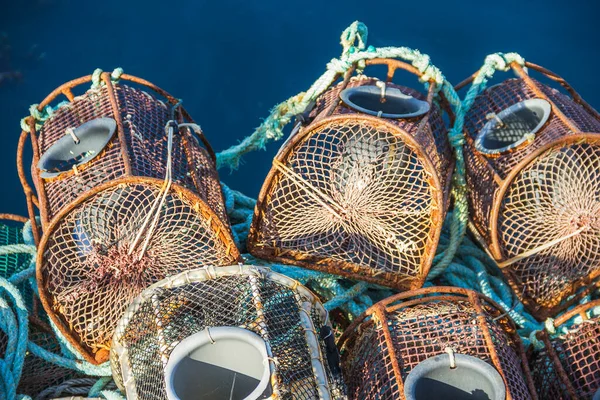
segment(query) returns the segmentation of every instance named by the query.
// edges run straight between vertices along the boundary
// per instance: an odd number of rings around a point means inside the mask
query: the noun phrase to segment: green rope
[[[370,46],[365,49],[368,32],[366,25],[360,22],[356,21],[341,34],[341,43],[343,48],[341,57],[330,61],[324,74],[316,80],[306,92],[302,92],[275,106],[271,111],[269,115],[257,129],[240,143],[221,152],[217,156],[217,168],[227,166],[233,169],[238,167],[242,156],[249,152],[264,148],[269,141],[278,140],[284,135],[283,129],[295,116],[303,113],[312,102],[332,85],[340,74],[344,74],[355,65],[361,66],[365,60],[377,58],[396,58],[408,61],[423,74],[421,78],[422,82],[435,81],[439,90],[445,85],[447,91],[455,91],[448,83],[439,69],[431,64],[429,56],[418,51],[404,47],[387,47],[377,48]]]

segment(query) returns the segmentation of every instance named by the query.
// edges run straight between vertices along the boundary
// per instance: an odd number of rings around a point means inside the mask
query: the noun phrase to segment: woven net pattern
[[[600,319],[586,320],[565,334],[551,340],[551,349],[545,349],[536,354],[532,361],[532,374],[540,399],[572,399],[566,386],[570,384],[575,393],[577,399],[591,399],[596,391],[600,390]],[[568,383],[564,382],[558,372],[552,360],[551,355],[555,356],[569,379]]]
[[[14,274],[28,267],[31,256],[27,254],[19,253],[14,254],[6,254],[0,255],[0,277],[8,278]],[[0,246],[18,244],[23,244],[22,228],[0,223]]]
[[[161,183],[153,180],[140,181],[137,177],[134,181],[119,181],[95,193],[66,213],[48,233],[47,241],[41,250],[42,260],[38,267],[40,294],[46,310],[53,315],[60,328],[74,341],[82,344],[84,353],[95,354],[97,360],[106,356],[115,326],[131,300],[149,285],[175,273],[206,264],[221,265],[234,263],[239,255],[230,239],[228,228],[191,192],[170,189],[158,213],[155,229],[145,228],[143,224],[157,198],[162,196]],[[145,252],[142,245],[132,246],[139,233],[142,242],[147,242]]]
[[[390,125],[374,118],[365,118],[342,107],[333,113],[334,118],[312,124],[297,134],[274,161],[274,166],[263,190],[249,239],[250,252],[258,256],[301,265],[393,286],[408,287],[421,285],[428,269],[443,217],[446,194],[444,186],[447,170],[437,171],[424,161],[424,153],[434,143],[430,125],[424,125],[431,142],[422,148],[403,139],[403,131],[417,139],[419,121],[398,121]],[[326,107],[329,101],[327,97],[321,107]],[[435,114],[431,118],[435,120],[440,116]],[[426,154],[440,155],[435,151]]]
[[[523,296],[535,299],[540,304],[549,308],[557,304],[571,293],[573,283],[586,277],[600,275],[600,190],[600,140],[594,143],[586,142],[552,148],[518,173],[506,193],[501,206],[498,223],[502,249],[509,258],[579,231],[583,231],[511,266],[513,272],[521,283]]]
[[[276,359],[275,372],[279,399],[319,399],[317,381],[314,374],[304,325],[301,320],[303,305],[311,319],[317,337],[323,324],[323,308],[319,313],[314,298],[307,298],[304,292],[295,290],[291,285],[268,278],[274,274],[252,267],[233,267],[243,272],[204,279],[195,279],[191,276],[197,272],[184,273],[185,279],[178,277],[164,281],[146,290],[130,310],[125,315],[115,336],[111,358],[114,379],[120,387],[133,388],[140,399],[166,399],[163,369],[165,363],[173,349],[181,340],[208,327],[226,326],[241,327],[260,335],[271,347],[272,357]],[[129,383],[123,381],[122,371],[124,364],[132,373]],[[321,363],[331,378],[327,362],[322,359],[314,361]],[[180,284],[170,285],[169,281],[180,281]],[[293,282],[286,277],[284,282]],[[317,313],[322,316],[315,319]]]
[[[391,305],[382,310],[383,316],[373,315],[348,334],[350,335],[343,344],[342,365],[350,399],[404,399],[403,382],[414,367],[426,359],[445,353],[446,348],[452,348],[457,353],[476,357],[492,365],[502,376],[506,383],[507,395],[514,399],[531,399],[530,391],[527,381],[529,374],[527,366],[522,364],[522,348],[520,342],[515,341],[516,334],[500,311],[487,303],[482,304],[485,323],[479,318],[480,314],[471,302],[461,296],[444,296],[425,300],[405,299],[406,305],[400,304]],[[398,363],[402,382],[398,381],[392,365],[394,358]],[[500,365],[495,365],[492,358],[492,351],[498,355]],[[485,330],[490,333],[491,343],[484,335]],[[387,340],[385,330],[389,330],[391,340]]]
[[[119,118],[123,121],[123,134],[127,150],[125,156],[129,159],[132,174],[137,176],[152,177],[161,179],[165,177],[167,154],[167,136],[165,132],[165,125],[170,118],[170,109],[165,103],[144,91],[122,84],[114,84],[114,89],[120,115],[115,115],[111,107],[107,86],[88,90],[84,95],[76,97],[73,102],[59,108],[53,116],[45,122],[39,134],[38,145],[40,154],[44,153],[55,143],[65,135],[68,128],[75,128],[88,121],[102,117]],[[108,181],[121,177],[125,174],[124,156],[118,134],[115,134],[107,147],[101,154],[79,169],[78,173],[66,172],[57,177],[41,181],[47,197],[47,209],[43,210],[43,215],[49,220],[68,204],[84,192]],[[172,174],[174,182],[194,191],[204,200],[223,221],[227,221],[217,173],[213,162],[206,151],[187,129],[174,135],[172,159]],[[37,165],[32,165],[33,177],[38,176]]]
[[[503,198],[499,196],[499,181],[505,179],[515,167],[535,150],[575,133],[552,112],[544,127],[536,133],[533,142],[494,157],[487,157],[477,152],[473,144],[474,139],[487,122],[489,113],[497,113],[519,102],[538,97],[529,85],[521,79],[509,79],[484,91],[475,101],[465,120],[465,131],[468,138],[465,148],[469,202],[472,223],[488,246],[492,243],[491,215],[494,208],[501,208],[497,229],[503,258],[508,259],[573,231],[572,227],[583,222],[571,220],[569,213],[574,213],[577,218],[598,213],[597,175],[598,153],[597,143],[591,138],[589,146],[583,143],[554,149],[539,156],[545,159],[531,163],[520,173]],[[514,289],[528,307],[535,313],[541,308],[553,308],[571,292],[571,285],[578,279],[587,275],[598,266],[598,250],[591,250],[589,257],[579,252],[583,245],[597,248],[598,244],[592,236],[597,235],[592,228],[588,233],[565,241],[535,256],[531,256],[505,269]],[[600,132],[600,122],[569,97],[539,82],[534,81],[551,102],[553,109],[559,109],[577,127],[583,132]]]
[[[26,357],[21,377],[17,391],[18,393],[28,395],[34,398],[45,398],[36,396],[46,389],[62,383],[70,379],[83,377],[84,375],[70,369],[65,368],[37,357],[29,353]],[[29,340],[47,350],[54,353],[60,353],[60,348],[59,343],[53,334],[42,331],[36,328],[32,328],[29,336]]]

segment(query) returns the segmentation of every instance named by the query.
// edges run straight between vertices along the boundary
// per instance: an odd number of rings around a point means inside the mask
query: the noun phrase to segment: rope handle
[[[460,100],[452,87],[438,68],[431,64],[429,56],[418,51],[405,47],[386,47],[376,48],[372,46],[366,46],[366,40],[368,36],[368,29],[363,23],[356,21],[341,34],[342,53],[340,58],[331,60],[327,65],[327,69],[313,84],[306,92],[302,92],[275,106],[269,115],[255,131],[241,142],[217,154],[217,169],[226,165],[233,169],[237,168],[243,155],[252,151],[265,148],[267,142],[280,139],[284,135],[283,128],[297,115],[302,114],[313,101],[330,87],[339,77],[345,75],[352,67],[361,71],[369,60],[378,59],[397,59],[404,60],[419,72],[420,81],[428,84],[434,81],[437,89],[443,93],[452,107],[459,108]],[[452,143],[457,140],[451,138]]]

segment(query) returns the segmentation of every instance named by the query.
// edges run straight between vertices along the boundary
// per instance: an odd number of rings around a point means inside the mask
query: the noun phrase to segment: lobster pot
[[[225,265],[237,262],[239,255],[230,232],[212,151],[201,131],[173,97],[146,81],[125,74],[120,79],[128,84],[114,82],[106,72],[99,85],[74,98],[72,91],[92,78],[88,77],[67,83],[56,90],[38,106],[40,110],[54,102],[57,94],[64,93],[70,102],[59,106],[37,131],[34,119],[29,119],[30,136],[34,147],[32,175],[37,191],[37,198],[20,171],[31,213],[35,213],[33,205],[39,204],[44,235],[38,243],[37,278],[42,304],[56,325],[88,362],[101,363],[108,360],[110,344],[114,328],[130,301],[146,287],[170,275],[201,265]],[[23,131],[19,149],[22,160],[23,143],[29,133]]]
[[[590,399],[596,400],[600,399],[600,312],[600,299],[575,308],[554,321],[554,325],[559,334],[551,335],[546,331],[541,331],[536,335],[544,342],[544,349],[534,354],[531,363],[534,382],[540,398],[562,400]],[[579,319],[576,323],[569,325],[565,324],[575,318]],[[595,315],[590,312],[595,308],[597,310]],[[563,323],[566,327],[563,331]]]
[[[526,63],[530,71],[539,71],[547,78],[559,81],[571,95],[564,94],[530,77],[522,67],[513,62],[512,67],[517,76],[487,89],[477,97],[465,120],[466,145],[465,150],[472,228],[490,254],[499,264],[516,293],[534,316],[541,320],[559,311],[562,307],[560,303],[582,286],[589,285],[600,273],[600,116],[560,77],[534,64]]]
[[[376,304],[354,322],[341,337],[338,345],[342,352],[342,367],[350,399],[399,399],[414,400],[437,399],[483,399],[494,400],[517,399],[522,400],[536,398],[521,342],[514,324],[493,301],[473,291],[449,287],[434,287],[395,295]]]
[[[385,64],[389,67],[388,83],[362,75],[351,77],[352,70],[339,85],[332,87],[318,98],[313,109],[302,118],[273,161],[273,165],[259,196],[248,240],[249,251],[257,257],[293,264],[396,288],[417,288],[423,284],[434,255],[447,207],[448,191],[453,163],[442,108],[432,101],[435,93],[435,83],[430,81],[429,92],[425,95],[411,88],[391,83],[396,68],[412,70],[404,63],[393,60],[371,60],[367,64]],[[443,97],[439,103],[448,106]]]
[[[310,291],[291,279],[261,267],[236,265],[228,267],[195,269],[173,276],[151,286],[135,299],[119,323],[113,339],[111,362],[115,382],[129,399],[184,399],[199,398],[258,399],[339,399],[343,389],[338,385],[339,359],[325,309]]]

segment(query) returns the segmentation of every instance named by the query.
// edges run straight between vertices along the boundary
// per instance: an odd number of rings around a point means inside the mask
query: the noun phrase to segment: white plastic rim
[[[113,137],[117,129],[116,121],[112,118],[105,117],[93,119],[83,124],[73,130],[73,135],[80,141],[75,143],[75,139],[68,134],[56,141],[40,158],[37,165],[40,172],[40,176],[45,179],[52,178],[69,171],[92,160],[102,153]]]
[[[394,87],[385,87],[383,93],[381,88],[374,85],[365,85],[344,89],[340,94],[341,100],[349,107],[357,111],[374,116],[391,119],[404,119],[417,117],[426,114],[430,109],[429,103],[415,98]],[[381,103],[382,94],[386,101]]]
[[[407,400],[428,400],[433,395],[440,399],[477,398],[465,390],[470,390],[479,392],[483,391],[489,400],[505,400],[506,392],[504,381],[496,369],[481,359],[472,356],[461,354],[454,354],[455,366],[451,368],[449,355],[441,354],[422,361],[410,371],[404,383],[404,394]],[[430,397],[425,397],[422,391],[424,386]],[[484,388],[489,389],[484,392]]]
[[[527,141],[531,141],[548,120],[551,114],[552,106],[547,100],[537,99],[529,99],[515,104],[503,110],[485,124],[476,137],[474,143],[476,150],[487,155],[496,155],[504,153],[518,147]],[[506,146],[492,148],[486,145],[486,140],[490,139],[491,134],[495,132],[500,128],[500,121],[506,120],[523,111],[529,111],[532,118],[539,119],[536,125],[531,129],[524,131],[519,139],[508,143]]]
[[[178,373],[182,373],[182,362],[190,356],[198,357],[198,352],[202,352],[202,348],[207,348],[220,341],[236,342],[247,350],[256,351],[261,358],[260,363],[262,371],[259,382],[255,389],[242,400],[255,400],[260,398],[265,392],[270,390],[270,381],[271,375],[269,365],[269,360],[266,342],[257,334],[248,330],[237,327],[211,327],[188,337],[175,346],[169,357],[164,373],[166,394],[169,400],[182,400],[176,390],[175,379]],[[248,354],[241,354],[233,349],[232,351],[224,354],[219,352],[219,368],[236,367],[248,363]],[[206,358],[198,361],[214,362],[214,354],[208,354]],[[203,379],[198,374],[197,379]],[[202,393],[197,393],[200,398]]]

